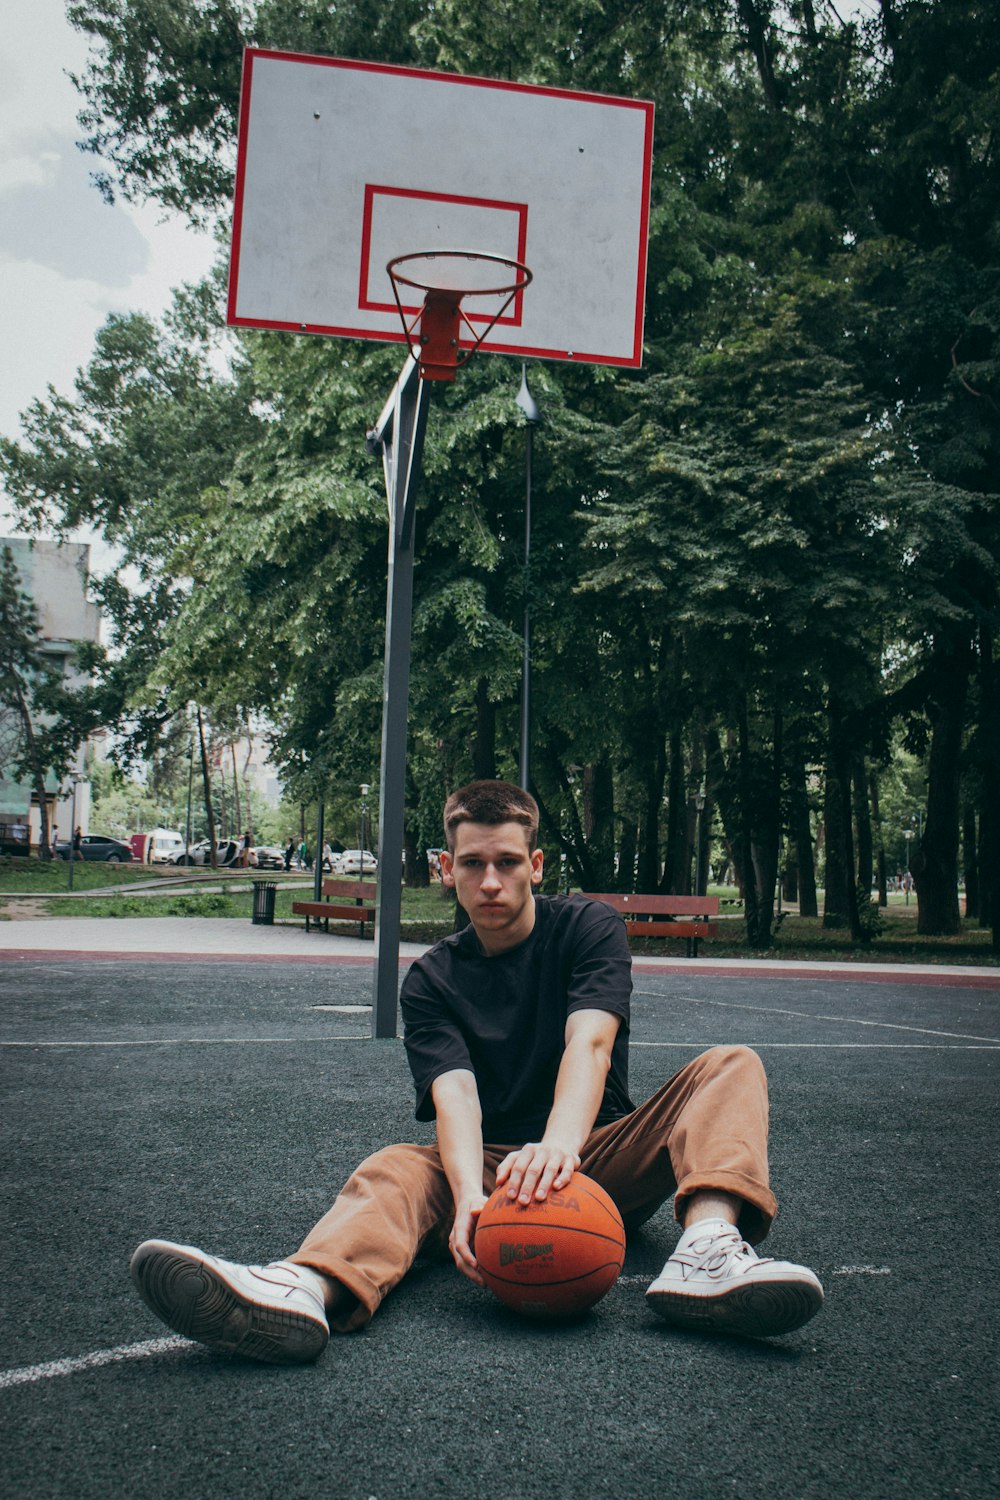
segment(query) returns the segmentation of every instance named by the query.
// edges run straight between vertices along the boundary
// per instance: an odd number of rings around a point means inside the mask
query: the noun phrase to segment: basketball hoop
[[[391,280],[396,304],[411,353],[419,363],[421,376],[426,380],[454,381],[457,368],[469,361],[518,295],[530,284],[533,275],[525,264],[501,255],[474,251],[438,250],[404,254],[389,261],[386,268]],[[502,297],[506,298],[489,318],[486,327],[478,333],[460,305],[467,297]],[[400,287],[415,288],[424,294],[423,305],[410,321],[400,294]],[[459,344],[463,324],[475,342],[460,360]]]

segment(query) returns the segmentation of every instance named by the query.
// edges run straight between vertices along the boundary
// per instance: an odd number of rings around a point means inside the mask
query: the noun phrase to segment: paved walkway
[[[0,921],[0,960],[46,956],[223,962],[241,959],[278,963],[372,963],[375,957],[372,940],[330,934],[315,928],[307,934],[298,922],[279,922],[271,926],[227,918],[128,918],[63,917]],[[855,982],[888,983],[904,979],[912,984],[1000,990],[1000,968],[839,961],[834,963],[773,959],[667,958],[635,956],[633,968],[658,973],[687,973],[693,976],[770,975],[777,979],[848,979]],[[399,954],[404,964],[426,951],[426,945],[402,942]]]
[[[373,940],[331,935],[316,927],[307,934],[301,921],[257,926],[248,919],[173,917],[115,919],[84,917],[0,921],[0,957],[66,954],[95,957],[122,956],[182,959],[231,960],[241,958],[280,962],[372,961],[374,956]],[[411,959],[425,951],[425,945],[402,943],[400,956]]]

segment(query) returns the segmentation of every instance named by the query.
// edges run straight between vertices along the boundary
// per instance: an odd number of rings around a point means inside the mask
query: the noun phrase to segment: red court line
[[[101,960],[105,961],[218,964],[265,964],[329,966],[335,964],[362,966],[374,964],[374,956],[336,954],[332,955],[207,953],[169,953],[160,951],[4,949],[0,951],[0,960]],[[406,955],[399,958],[400,965],[409,965],[414,960]]]
[[[884,971],[846,967],[817,970],[788,965],[779,969],[761,969],[750,966],[724,967],[696,961],[687,965],[655,962],[633,970],[633,978],[642,973],[682,973],[689,977],[780,979],[842,980],[860,983],[955,987],[994,990],[1000,990],[1000,969],[996,974],[968,975],[942,969],[940,973],[920,973],[902,972],[887,966]]]
[[[888,966],[884,970],[858,969],[848,966],[818,970],[792,965],[763,970],[750,964],[725,967],[698,960],[641,962],[632,969],[635,980],[643,974],[678,974],[689,978],[794,979],[831,980],[867,983],[1000,990],[1000,968],[993,974],[959,974],[944,968],[939,972],[903,973]],[[255,964],[372,966],[375,955],[340,954],[170,953],[160,951],[0,949],[0,960],[85,960],[218,964]],[[399,965],[408,967],[415,960],[410,955],[400,955]]]

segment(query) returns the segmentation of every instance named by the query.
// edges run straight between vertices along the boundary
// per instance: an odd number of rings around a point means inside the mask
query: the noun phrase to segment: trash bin
[[[274,921],[276,882],[265,880],[253,880],[253,900],[252,923],[256,925],[273,925]]]

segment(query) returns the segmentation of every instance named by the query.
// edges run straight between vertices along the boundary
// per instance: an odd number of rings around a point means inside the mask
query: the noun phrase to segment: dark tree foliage
[[[999,437],[997,228],[1000,41],[991,7],[973,0],[888,0],[846,25],[828,0],[508,1],[476,7],[450,0],[332,5],[312,0],[77,0],[69,16],[94,41],[81,116],[104,192],[155,200],[206,223],[228,213],[242,49],[248,43],[647,97],[657,104],[644,370],[627,374],[550,365],[531,372],[544,417],[535,445],[537,503],[530,578],[523,569],[523,446],[513,361],[481,358],[433,402],[419,512],[407,830],[416,868],[421,845],[438,843],[441,794],[471,773],[516,775],[521,618],[528,600],[533,622],[534,775],[546,841],[585,887],[689,888],[694,875],[694,791],[704,783],[718,851],[741,884],[752,946],[772,943],[776,881],[792,862],[804,910],[815,902],[814,850],[826,868],[825,921],[871,936],[868,894],[878,835],[867,814],[871,779],[903,741],[926,754],[927,788],[915,865],[922,931],[956,931],[960,819],[965,818],[981,914],[1000,890],[997,447]],[[360,442],[394,378],[399,351],[260,333],[231,339],[232,371],[222,378],[206,356],[222,310],[219,284],[183,294],[168,327],[112,318],[71,402],[53,393],[26,413],[24,442],[3,445],[4,477],[28,522],[94,523],[121,545],[148,583],[148,619],[108,584],[125,651],[106,681],[150,722],[186,700],[269,715],[286,784],[304,800],[374,779],[379,734],[386,536],[383,479]]]

